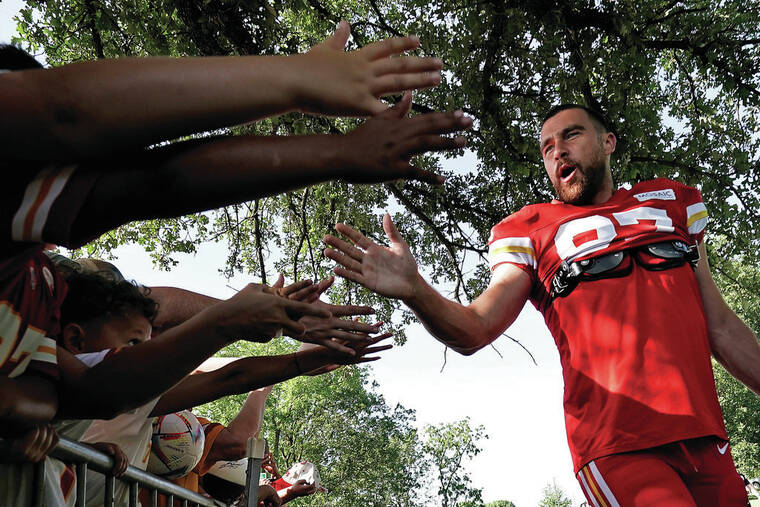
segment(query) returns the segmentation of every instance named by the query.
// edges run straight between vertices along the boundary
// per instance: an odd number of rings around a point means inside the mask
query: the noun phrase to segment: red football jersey
[[[493,272],[505,263],[514,264],[526,271],[534,280],[530,300],[543,315],[559,350],[565,386],[564,403],[566,430],[576,472],[589,461],[602,456],[652,447],[679,440],[709,435],[727,438],[714,384],[705,318],[695,274],[689,264],[661,271],[648,270],[634,262],[627,276],[580,282],[568,296],[551,299],[551,281],[563,261],[577,261],[656,242],[679,240],[692,244],[702,240],[708,215],[698,190],[668,179],[657,179],[616,191],[608,201],[599,205],[575,206],[557,202],[528,206],[503,220],[491,230],[489,261]]]
[[[66,292],[65,282],[42,251],[42,245],[38,245],[12,258],[0,262],[0,375],[15,377],[22,374],[26,369],[57,378],[56,343],[55,338],[59,332],[60,307]]]

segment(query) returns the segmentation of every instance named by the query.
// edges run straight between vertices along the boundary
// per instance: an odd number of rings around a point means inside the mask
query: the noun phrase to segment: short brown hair
[[[582,105],[570,103],[555,105],[550,109],[544,117],[541,123],[542,128],[545,122],[560,112],[565,110],[574,109],[580,109],[585,111],[600,132],[614,132],[614,129],[611,123],[603,113],[599,111]]]
[[[68,290],[61,308],[61,325],[64,326],[69,323],[83,324],[95,321],[123,317],[135,313],[142,315],[152,323],[158,312],[158,303],[149,296],[150,290],[125,280],[115,280],[110,272],[71,271],[65,274]]]

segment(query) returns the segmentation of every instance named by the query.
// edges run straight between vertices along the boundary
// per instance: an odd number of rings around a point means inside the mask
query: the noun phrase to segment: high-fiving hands
[[[413,99],[411,93],[407,92],[397,104],[367,121],[361,126],[339,139],[338,167],[342,168],[341,177],[351,183],[369,183],[384,182],[400,179],[411,179],[439,185],[444,181],[442,177],[432,172],[424,170],[410,164],[411,158],[429,151],[445,151],[454,150],[465,146],[465,137],[448,137],[444,135],[464,130],[472,127],[472,119],[464,115],[461,110],[438,113],[429,113],[408,117]]]
[[[278,279],[272,287],[263,289],[287,299],[310,303],[313,307],[329,312],[330,317],[307,315],[302,317],[297,321],[304,326],[305,331],[300,334],[294,334],[286,330],[285,334],[302,342],[322,346],[348,358],[360,357],[359,350],[380,340],[369,335],[379,333],[381,323],[372,324],[364,323],[350,317],[374,314],[374,309],[368,306],[356,305],[332,305],[318,299],[334,282],[334,277],[329,277],[315,284],[310,280],[305,280],[284,286],[284,279],[281,274]]]

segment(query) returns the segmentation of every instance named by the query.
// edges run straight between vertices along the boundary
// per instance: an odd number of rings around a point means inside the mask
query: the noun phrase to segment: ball
[[[186,410],[158,417],[153,425],[153,430],[151,450],[147,471],[162,478],[175,479],[187,475],[198,463],[202,457],[205,441],[205,435],[202,426],[198,420],[191,412]]]

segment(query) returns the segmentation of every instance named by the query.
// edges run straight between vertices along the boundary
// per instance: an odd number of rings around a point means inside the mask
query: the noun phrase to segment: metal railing
[[[115,503],[115,486],[117,480],[128,484],[129,491],[127,506],[137,507],[139,488],[147,489],[150,495],[149,506],[158,507],[158,493],[166,495],[166,507],[173,507],[175,500],[180,501],[183,507],[198,506],[210,507],[227,506],[224,503],[210,499],[138,468],[129,466],[124,474],[117,479],[110,473],[114,464],[110,456],[85,445],[60,437],[58,444],[50,455],[66,463],[74,464],[76,473],[76,507],[85,507],[87,484],[86,478],[88,469],[101,473],[105,476],[105,491],[103,503],[106,507],[114,507]],[[248,466],[245,490],[247,499],[244,505],[257,506],[258,484],[261,461],[263,457],[265,441],[251,438],[248,443]],[[45,466],[43,461],[32,467],[25,466],[25,473],[33,473],[32,507],[46,507],[44,495],[45,487]]]

